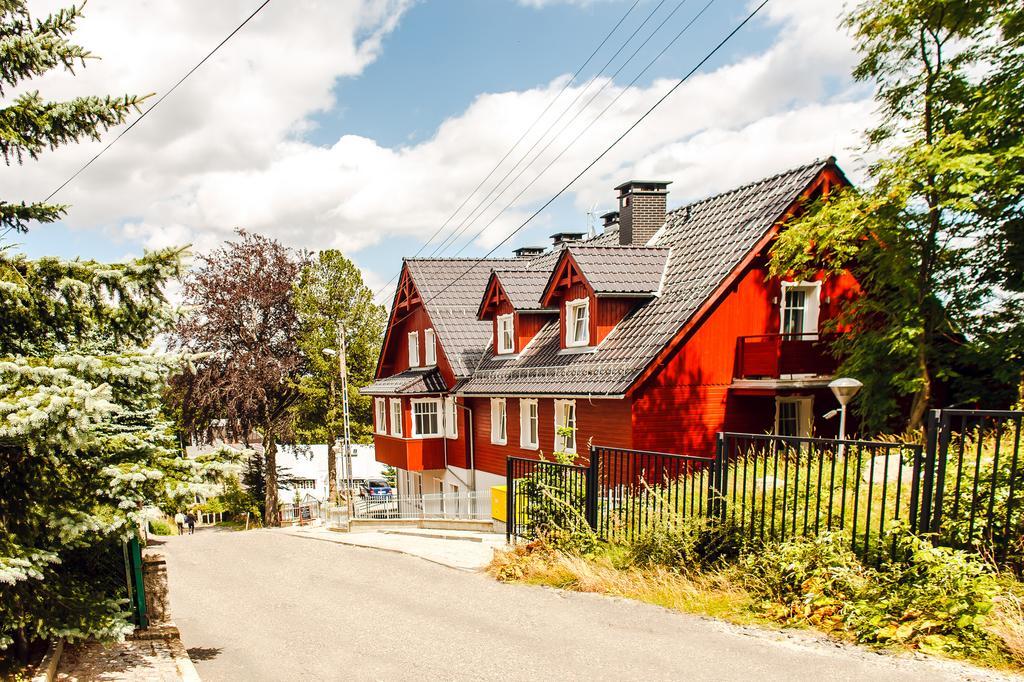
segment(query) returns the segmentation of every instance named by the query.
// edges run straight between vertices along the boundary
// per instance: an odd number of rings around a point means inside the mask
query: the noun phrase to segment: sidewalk
[[[55,679],[68,682],[103,680],[108,681],[123,681],[198,682],[200,678],[179,638],[128,639],[122,642],[105,645],[94,641],[80,642],[66,647],[61,657]]]
[[[403,528],[399,529],[350,532],[336,532],[317,526],[271,529],[267,531],[340,544],[378,549],[411,555],[442,565],[466,571],[479,571],[489,564],[493,557],[494,549],[505,547],[504,535],[493,533],[479,533],[464,531]]]

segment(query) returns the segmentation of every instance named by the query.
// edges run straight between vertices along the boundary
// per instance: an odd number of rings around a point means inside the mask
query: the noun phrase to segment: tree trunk
[[[908,431],[912,433],[921,430],[924,425],[924,420],[931,401],[931,379],[926,357],[926,350],[923,343],[919,346],[918,359],[919,370],[924,381],[922,386],[914,396],[911,408],[908,425]]]
[[[333,433],[328,433],[327,440],[327,455],[328,483],[329,501],[333,504],[337,504],[338,498],[336,460],[335,439]]]
[[[280,517],[278,505],[278,488],[276,458],[276,436],[271,430],[264,439],[265,457],[265,526],[270,527],[280,527]]]

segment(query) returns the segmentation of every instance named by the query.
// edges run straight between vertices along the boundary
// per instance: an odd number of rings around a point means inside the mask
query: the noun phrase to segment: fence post
[[[723,431],[716,434],[716,448],[715,457],[709,471],[708,494],[709,516],[724,520],[726,516],[725,506],[727,479],[727,468],[726,437]]]
[[[936,478],[936,460],[938,437],[939,410],[929,410],[925,436],[925,449],[923,465],[920,471],[921,480],[920,487],[920,504],[917,528],[917,533],[929,533],[932,529],[932,506],[934,489]]]
[[[514,493],[515,487],[513,475],[513,460],[509,458],[506,462],[506,543],[510,543],[513,535],[514,517],[514,509],[515,505],[514,498]]]
[[[940,534],[943,511],[943,505],[945,485],[947,457],[951,436],[951,431],[949,415],[943,415],[940,410],[932,410],[929,419],[929,425],[935,427],[937,424],[935,466],[934,491],[934,502],[932,506],[932,519],[929,531],[935,534]]]
[[[142,566],[141,547],[137,534],[128,541],[128,552],[130,576],[132,590],[131,599],[137,627],[141,629],[148,627],[148,620],[146,610],[145,591]]]
[[[592,530],[597,531],[598,494],[599,472],[600,464],[601,448],[591,448],[590,457],[586,474],[585,497],[585,503],[584,507],[586,520]]]

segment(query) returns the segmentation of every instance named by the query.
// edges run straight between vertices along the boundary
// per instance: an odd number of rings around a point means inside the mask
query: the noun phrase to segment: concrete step
[[[484,537],[477,534],[471,534],[467,531],[451,531],[420,529],[404,529],[400,530],[383,530],[377,531],[383,534],[392,535],[400,535],[434,539],[467,541],[480,543],[484,542]]]

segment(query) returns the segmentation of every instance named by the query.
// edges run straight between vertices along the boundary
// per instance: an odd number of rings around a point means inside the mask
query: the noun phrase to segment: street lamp
[[[862,382],[852,378],[845,377],[836,379],[828,384],[840,405],[839,414],[840,412],[839,440],[845,440],[846,434],[846,428],[847,406],[850,402],[863,386]]]
[[[349,410],[347,364],[347,341],[344,326],[339,321],[336,331],[339,351],[329,347],[322,349],[322,353],[329,357],[338,357],[338,370],[341,382],[343,421],[343,442],[342,459],[346,488],[345,497],[351,508],[351,492],[353,483],[352,476],[350,418]],[[332,378],[331,385],[332,404],[334,393],[334,381]]]

